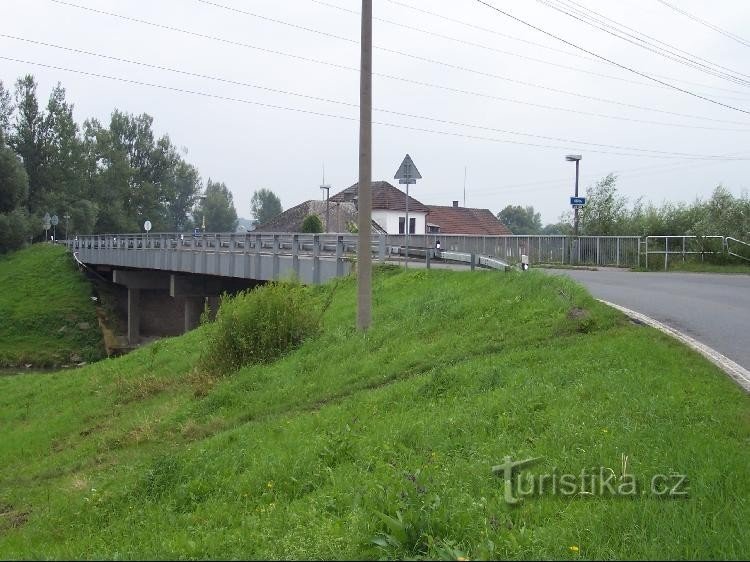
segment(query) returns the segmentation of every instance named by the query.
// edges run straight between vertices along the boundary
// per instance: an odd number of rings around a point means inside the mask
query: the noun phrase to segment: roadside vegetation
[[[95,304],[91,299],[91,285],[76,268],[70,255],[60,246],[38,244],[22,250],[0,257],[0,359],[0,367],[18,367],[20,371],[27,365],[45,367],[68,365],[100,359],[105,352],[97,319]]]
[[[750,481],[745,477],[750,461],[750,398],[713,365],[654,330],[635,324],[596,301],[573,281],[540,273],[377,270],[374,282],[374,326],[366,335],[355,331],[355,280],[302,290],[321,314],[319,328],[281,348],[277,358],[243,358],[244,367],[214,370],[201,365],[201,356],[214,351],[221,324],[208,324],[184,336],[163,340],[118,359],[108,359],[75,372],[0,378],[0,558],[561,558],[744,558],[750,550]],[[617,498],[581,493],[566,497],[543,494],[513,506],[505,502],[503,481],[490,470],[507,456],[517,460],[540,457],[529,473],[576,473],[605,466],[618,482],[632,474],[639,484],[638,495]],[[688,475],[689,496],[668,499],[649,494],[651,476],[674,472]],[[241,303],[225,301],[218,316],[249,307],[252,292]]]

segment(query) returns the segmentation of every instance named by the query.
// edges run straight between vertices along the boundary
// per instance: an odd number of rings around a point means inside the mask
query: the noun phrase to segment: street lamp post
[[[323,183],[320,187],[320,189],[325,191],[326,211],[325,233],[329,233],[329,205],[330,189],[330,185]]]
[[[566,155],[566,161],[570,161],[575,162],[576,170],[575,185],[575,189],[574,196],[577,198],[579,195],[579,165],[583,155]],[[574,235],[577,239],[579,235],[579,224],[578,222],[579,208],[577,205],[574,209]]]
[[[573,260],[574,256],[577,256],[577,246],[579,243],[579,210],[580,206],[576,204],[574,207],[574,243],[571,249],[571,263]],[[566,161],[575,162],[576,169],[574,197],[579,198],[579,165],[583,155],[566,155]]]

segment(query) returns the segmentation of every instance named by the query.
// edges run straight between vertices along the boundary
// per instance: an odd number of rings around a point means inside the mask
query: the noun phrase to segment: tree
[[[624,234],[628,227],[627,199],[619,194],[616,186],[617,176],[609,174],[598,182],[592,187],[587,188],[587,199],[586,204],[579,212],[579,222],[581,234],[602,236]]]
[[[193,213],[196,224],[201,224],[205,216],[206,230],[214,232],[233,232],[236,228],[238,220],[236,210],[234,206],[232,194],[223,182],[214,182],[209,178],[206,185],[205,196],[201,198],[200,203]]]
[[[21,248],[28,240],[32,229],[34,218],[30,218],[27,212],[24,208],[19,208],[7,214],[0,213],[0,253],[3,253]],[[41,227],[41,222],[36,223]]]
[[[16,82],[15,95],[17,113],[16,120],[11,138],[11,145],[19,156],[23,159],[23,163],[28,176],[29,187],[27,202],[27,208],[32,213],[39,211],[43,212],[42,207],[45,187],[43,183],[42,174],[46,156],[45,151],[43,129],[44,116],[39,107],[36,93],[37,85],[33,75],[27,75]]]
[[[280,199],[270,190],[263,188],[254,192],[251,201],[251,211],[254,218],[262,225],[283,212]]]
[[[301,228],[301,232],[306,233],[323,233],[323,225],[321,220],[318,215],[314,214],[306,216],[302,223]]]
[[[14,110],[13,106],[11,93],[5,88],[2,81],[0,79],[0,148],[9,142],[11,118]]]
[[[541,217],[540,213],[534,211],[533,205],[525,207],[508,205],[501,211],[497,215],[498,220],[508,227],[513,234],[520,234],[524,235],[535,234],[539,234],[542,228]]]
[[[85,183],[85,172],[84,149],[78,126],[73,117],[73,106],[66,101],[64,88],[58,83],[51,93],[42,125],[42,133],[45,150],[45,160],[39,174],[45,188],[42,200],[44,210],[62,215],[68,212],[80,201],[84,199]]]
[[[166,202],[169,224],[169,229],[181,232],[190,229],[192,223],[189,216],[191,210],[197,202],[201,186],[201,180],[198,170],[193,166],[181,160],[175,167],[173,180],[170,189],[170,195]]]
[[[0,213],[9,213],[25,203],[28,189],[28,178],[21,162],[11,149],[0,145]]]

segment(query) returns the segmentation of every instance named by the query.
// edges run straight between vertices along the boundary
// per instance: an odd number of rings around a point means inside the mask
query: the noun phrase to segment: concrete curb
[[[750,372],[746,369],[717,351],[681,332],[647,316],[627,308],[599,298],[600,302],[618,310],[631,318],[655,328],[673,337],[698,352],[720,368],[745,390],[746,392],[750,392]]]

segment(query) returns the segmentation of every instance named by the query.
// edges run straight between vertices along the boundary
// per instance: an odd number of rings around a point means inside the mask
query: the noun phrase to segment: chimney
[[[452,203],[454,208],[457,208],[459,205],[459,201],[455,200]]]

